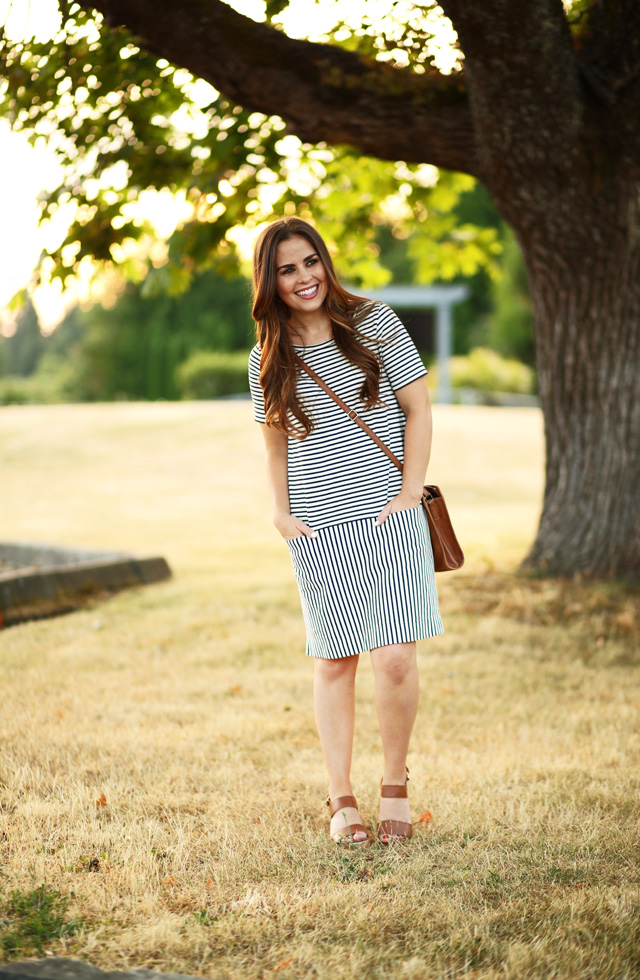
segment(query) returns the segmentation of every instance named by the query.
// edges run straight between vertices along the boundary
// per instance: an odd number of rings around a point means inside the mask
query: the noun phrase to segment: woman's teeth
[[[314,286],[306,288],[302,290],[296,292],[296,295],[305,298],[313,296],[318,290],[318,286],[314,284]]]

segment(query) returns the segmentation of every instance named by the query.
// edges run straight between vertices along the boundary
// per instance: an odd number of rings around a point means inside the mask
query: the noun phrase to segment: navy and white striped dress
[[[364,431],[303,371],[298,380],[299,397],[314,427],[305,439],[288,438],[288,481],[291,513],[317,531],[317,537],[299,536],[287,541],[300,594],[307,635],[307,655],[332,659],[354,655],[388,644],[407,642],[443,633],[439,611],[431,546],[423,506],[392,513],[380,527],[374,521],[386,503],[401,491],[402,474]],[[378,302],[358,328],[381,361],[380,394],[383,405],[366,409],[358,396],[364,375],[341,352],[333,339],[313,346],[294,346],[297,353],[342,399],[360,415],[400,460],[404,457],[405,417],[394,392],[427,373],[404,326],[391,309]],[[265,423],[264,400],[259,380],[260,348],[256,345],[249,355],[249,377],[255,421]]]

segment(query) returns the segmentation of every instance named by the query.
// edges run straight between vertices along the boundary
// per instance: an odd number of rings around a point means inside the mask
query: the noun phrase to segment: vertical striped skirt
[[[332,659],[355,655],[385,645],[412,641],[441,634],[443,627],[439,611],[431,544],[424,510],[421,504],[415,508],[392,513],[380,527],[376,526],[374,517],[348,522],[318,530],[317,537],[300,536],[287,541],[299,590],[307,635],[306,651],[309,656]]]

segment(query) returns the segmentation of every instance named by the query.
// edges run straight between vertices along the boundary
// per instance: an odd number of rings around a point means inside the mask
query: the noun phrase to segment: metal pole
[[[444,302],[438,304],[436,308],[436,349],[438,373],[437,401],[442,404],[451,404],[450,366],[450,360],[452,352],[452,328],[451,307],[449,303]]]

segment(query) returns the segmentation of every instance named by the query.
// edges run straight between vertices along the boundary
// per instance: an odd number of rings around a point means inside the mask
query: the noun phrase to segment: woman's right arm
[[[292,515],[290,511],[288,480],[288,438],[286,434],[263,423],[262,427],[266,450],[266,456],[267,476],[272,498],[274,512],[273,523],[284,539],[289,539],[303,535],[315,536],[316,532],[301,520]]]

